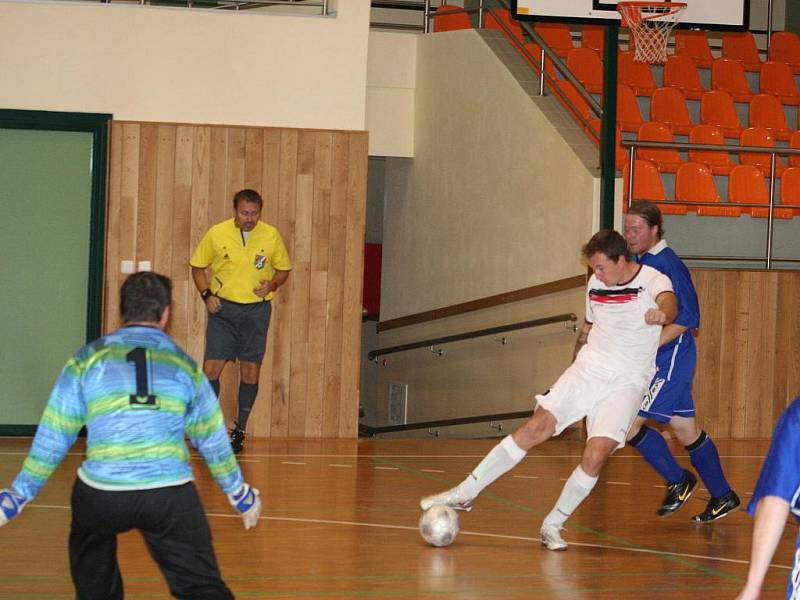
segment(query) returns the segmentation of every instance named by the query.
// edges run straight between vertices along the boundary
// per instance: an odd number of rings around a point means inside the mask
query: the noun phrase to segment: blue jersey
[[[243,484],[243,476],[232,451],[217,398],[202,370],[165,332],[153,327],[130,325],[99,339],[79,350],[67,363],[58,378],[45,409],[30,451],[12,487],[28,500],[35,497],[75,441],[82,427],[88,428],[86,459],[79,468],[78,476],[91,487],[112,491],[148,489],[183,484],[193,479],[185,437],[197,448],[207,463],[214,478],[226,493],[233,493]]]
[[[762,468],[754,493],[747,509],[750,514],[754,515],[757,504],[764,496],[776,496],[785,500],[790,506],[796,520],[800,522],[800,398],[798,396],[782,415],[776,427],[768,454]]]
[[[752,517],[755,513],[758,503],[766,496],[773,496],[783,499],[788,503],[796,521],[800,521],[800,398],[798,396],[782,415],[776,427],[768,454],[763,465],[757,484],[747,510]],[[786,592],[787,600],[797,598],[800,588],[800,537],[797,537],[793,566]]]
[[[695,346],[692,330],[698,328],[700,323],[699,305],[696,291],[692,281],[690,272],[674,251],[663,240],[637,259],[639,263],[651,266],[667,276],[671,280],[678,302],[678,313],[673,323],[689,328],[682,335],[659,348],[657,358],[657,365],[662,366],[668,365],[672,359],[676,346],[678,346],[680,354],[693,351]]]

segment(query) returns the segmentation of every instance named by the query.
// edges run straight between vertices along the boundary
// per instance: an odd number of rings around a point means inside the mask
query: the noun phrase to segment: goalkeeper
[[[164,332],[170,313],[171,281],[163,275],[143,271],[130,276],[121,287],[120,305],[123,327],[82,348],[67,363],[55,384],[24,465],[9,489],[0,491],[0,527],[13,518],[35,497],[75,441],[84,424],[87,430],[86,458],[79,467],[71,498],[72,516],[69,544],[71,572],[78,599],[123,599],[123,583],[116,554],[118,533],[138,528],[175,597],[194,600],[234,598],[221,577],[214,552],[210,529],[195,487],[184,436],[188,436],[208,464],[211,473],[243,520],[246,530],[256,525],[262,508],[257,490],[245,483],[228,438],[217,397],[199,366]]]

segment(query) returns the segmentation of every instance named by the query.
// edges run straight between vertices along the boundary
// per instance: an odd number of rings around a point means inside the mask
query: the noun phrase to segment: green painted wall
[[[74,132],[0,129],[0,290],[0,420],[0,425],[34,425],[38,422],[55,379],[66,361],[86,341],[87,297],[89,269],[92,133]]]

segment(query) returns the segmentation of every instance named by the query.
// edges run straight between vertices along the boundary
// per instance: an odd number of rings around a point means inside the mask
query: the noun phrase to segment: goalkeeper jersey
[[[57,379],[22,470],[12,484],[13,488],[27,499],[33,499],[61,461],[85,424],[87,431],[86,457],[77,474],[86,484],[99,489],[116,491],[148,489],[183,484],[193,479],[185,437],[189,438],[208,464],[211,474],[225,493],[233,493],[243,484],[242,474],[232,451],[217,398],[202,370],[165,332],[153,327],[129,325],[84,346],[68,361]]]

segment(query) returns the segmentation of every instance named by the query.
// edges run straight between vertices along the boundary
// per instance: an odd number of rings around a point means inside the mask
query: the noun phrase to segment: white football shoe
[[[554,525],[543,524],[540,530],[541,543],[549,550],[556,551],[562,551],[567,549],[568,545],[560,534],[560,528]]]
[[[456,510],[467,511],[471,511],[474,498],[464,498],[460,493],[460,485],[441,493],[423,497],[420,501],[420,506],[424,512],[435,505],[444,505]]]

